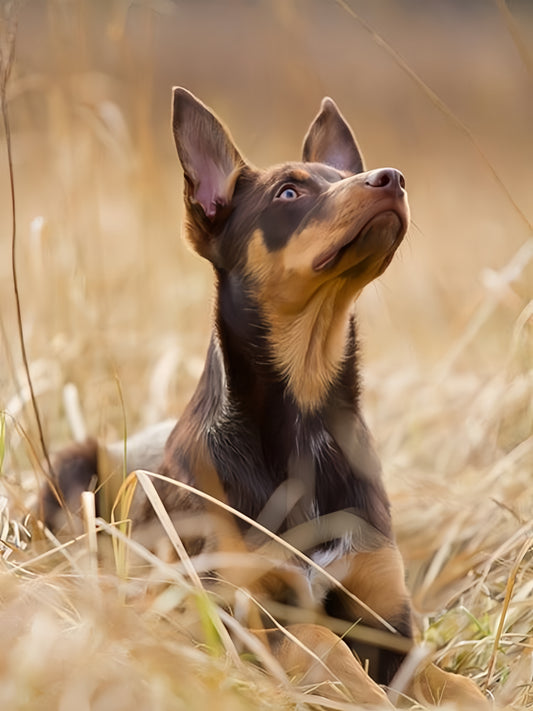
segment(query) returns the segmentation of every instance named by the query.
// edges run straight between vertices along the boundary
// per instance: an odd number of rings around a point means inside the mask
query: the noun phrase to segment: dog
[[[300,547],[310,561],[321,566],[343,586],[337,586],[299,558],[294,565],[303,575],[314,607],[327,615],[395,633],[409,644],[412,637],[411,609],[402,560],[393,536],[389,501],[383,485],[381,467],[361,411],[357,327],[352,307],[364,287],[385,272],[409,227],[409,210],[404,177],[398,170],[389,167],[366,171],[351,129],[333,100],[325,98],[305,137],[302,160],[259,170],[243,159],[232,138],[213,112],[185,88],[173,89],[173,133],[183,172],[187,239],[195,251],[212,264],[216,286],[213,328],[204,369],[194,395],[162,448],[127,465],[154,465],[161,474],[214,495],[239,512],[283,537],[304,526],[311,534]],[[79,507],[79,494],[98,478],[97,444],[91,440],[64,453],[56,460],[57,486],[71,511]],[[373,650],[355,642],[351,646],[360,657],[371,659],[369,673],[380,684],[389,684],[404,654],[390,649]],[[156,487],[167,509],[178,519],[183,512],[206,509],[193,495],[160,480]],[[41,502],[45,524],[57,529],[61,513],[53,488],[47,487]],[[329,631],[312,624],[300,626],[300,637],[313,646],[330,639]],[[306,667],[297,650],[281,640],[276,647],[291,668]],[[348,669],[347,676],[361,676],[346,656],[349,649],[333,635],[340,666]],[[249,525],[238,518],[237,530],[250,549],[258,544]],[[282,600],[291,602],[290,584],[271,587]],[[147,507],[139,515],[143,521],[151,517]]]

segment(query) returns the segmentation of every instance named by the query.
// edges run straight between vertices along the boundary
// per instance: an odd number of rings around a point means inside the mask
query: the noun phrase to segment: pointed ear
[[[303,161],[308,162],[319,162],[327,164],[339,170],[348,171],[354,174],[363,172],[364,168],[363,159],[357,145],[352,131],[332,99],[327,97],[322,100],[320,111],[312,123],[304,140],[303,153]]]
[[[190,92],[176,86],[173,90],[173,114],[172,119],[173,131],[179,158],[185,174],[186,195],[192,203],[199,204],[210,221],[215,218],[218,208],[227,205],[231,200],[238,171],[244,163],[230,136],[212,112]]]

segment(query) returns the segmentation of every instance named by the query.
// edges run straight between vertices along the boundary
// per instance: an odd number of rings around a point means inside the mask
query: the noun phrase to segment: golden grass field
[[[364,349],[366,415],[377,440],[425,653],[444,668],[472,677],[499,710],[533,708],[533,240],[531,227],[533,184],[533,7],[527,2],[367,2],[324,0],[154,0],[131,4],[125,0],[31,0],[0,3],[0,62],[4,77],[13,37],[16,51],[6,90],[16,201],[16,265],[25,348],[46,445],[53,452],[78,434],[64,404],[65,385],[75,385],[86,430],[108,442],[182,411],[200,372],[210,327],[211,279],[209,266],[191,253],[182,240],[181,178],[170,129],[170,88],[176,83],[191,89],[224,119],[244,154],[258,166],[298,158],[303,136],[324,95],[332,95],[354,128],[369,168],[391,165],[405,172],[413,226],[388,272],[360,298],[358,311]],[[320,689],[294,690],[265,651],[243,647],[263,661],[263,668],[248,663],[224,635],[216,602],[207,601],[185,574],[154,559],[146,576],[128,577],[118,561],[115,572],[95,569],[93,528],[77,546],[60,550],[50,541],[29,539],[23,523],[43,474],[41,444],[22,359],[12,269],[12,210],[4,126],[0,131],[0,708],[5,710],[210,709],[357,709],[353,703],[326,701]],[[191,628],[201,619],[204,641],[191,641]]]

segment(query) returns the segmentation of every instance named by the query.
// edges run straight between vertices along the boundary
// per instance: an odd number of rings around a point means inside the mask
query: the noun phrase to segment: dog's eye
[[[299,194],[295,187],[291,185],[284,185],[280,190],[276,196],[276,198],[284,200],[293,200],[299,197]]]

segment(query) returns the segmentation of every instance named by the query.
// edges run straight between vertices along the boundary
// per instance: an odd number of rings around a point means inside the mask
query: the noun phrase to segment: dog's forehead
[[[337,182],[349,176],[351,174],[336,169],[323,163],[291,162],[285,163],[273,166],[262,171],[262,179],[265,184],[277,184],[284,181],[290,182],[303,183],[314,180],[320,182],[332,183]]]

